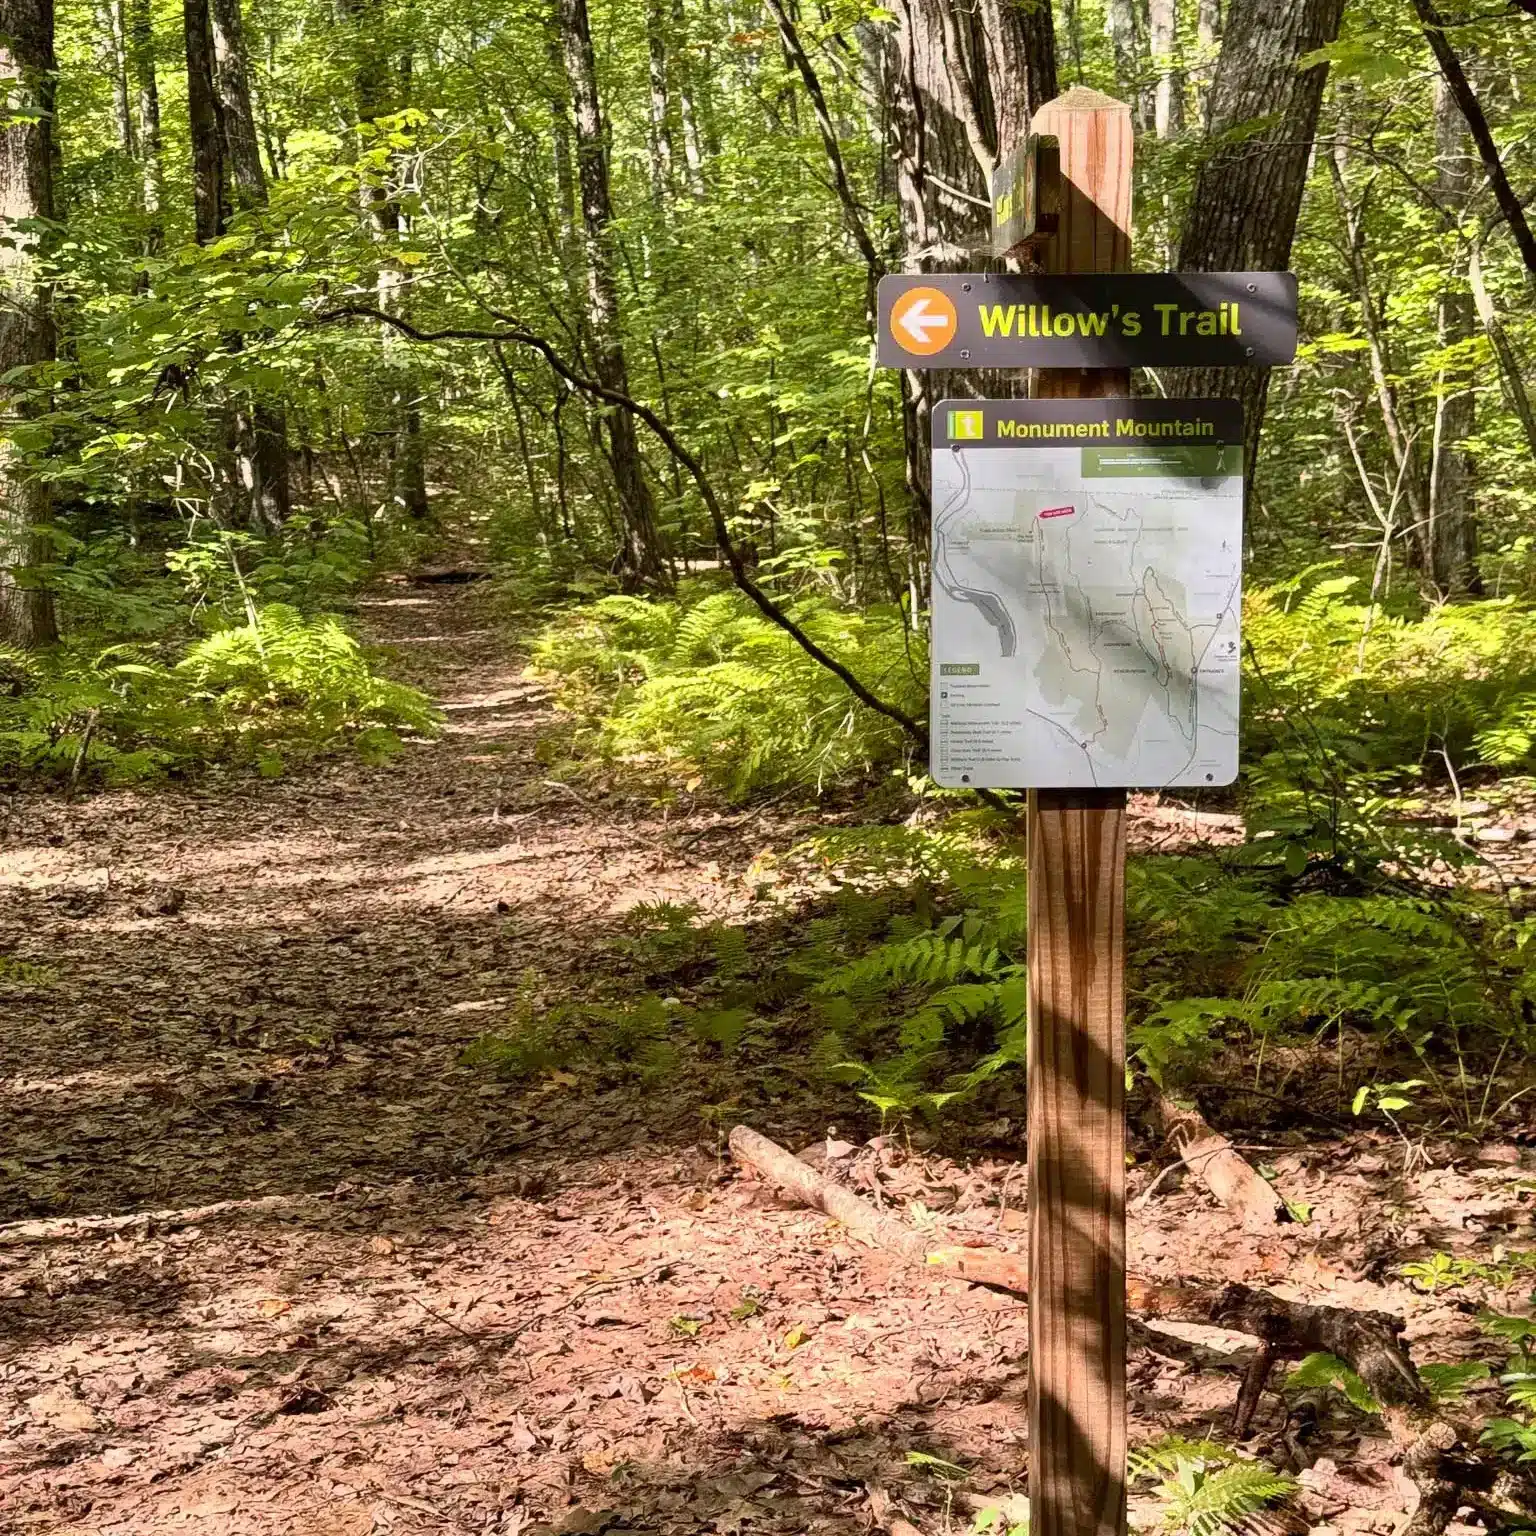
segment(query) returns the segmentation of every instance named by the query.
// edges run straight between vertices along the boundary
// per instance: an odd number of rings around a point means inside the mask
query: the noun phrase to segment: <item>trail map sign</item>
[[[1244,420],[1235,400],[1093,400],[944,401],[933,413],[932,684],[932,769],[942,785],[1001,788],[1225,785],[1237,777]]]
[[[879,361],[883,366],[943,368],[1242,366],[1288,364],[1294,360],[1297,342],[1297,279],[1288,272],[1037,275],[963,273],[887,276],[879,282]]]

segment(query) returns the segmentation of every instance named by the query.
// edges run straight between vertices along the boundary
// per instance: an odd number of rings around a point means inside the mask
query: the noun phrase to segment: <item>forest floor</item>
[[[701,1115],[698,1096],[556,1072],[511,1085],[459,1059],[531,986],[547,998],[625,982],[621,927],[626,908],[662,897],[747,921],[764,853],[787,854],[812,818],[780,805],[744,817],[707,806],[663,812],[640,794],[553,781],[540,743],[556,724],[549,699],[512,651],[488,586],[399,583],[365,602],[366,623],[446,710],[447,731],[378,770],[331,760],[271,781],[232,775],[146,791],[14,798],[0,809],[0,953],[39,969],[9,972],[0,995],[0,1530],[23,1532],[287,1533],[609,1531],[688,1533],[970,1530],[975,1511],[1021,1495],[1027,1446],[1025,1307],[1013,1299],[906,1268],[734,1171],[720,1147],[730,1114]],[[1367,1134],[1278,1139],[1263,1154],[1310,1220],[1257,1237],[1243,1232],[1193,1183],[1164,1182],[1132,1212],[1131,1267],[1152,1278],[1258,1282],[1296,1298],[1402,1311],[1420,1360],[1491,1356],[1464,1296],[1410,1290],[1397,1266],[1437,1249],[1486,1259],[1532,1237],[1536,1160],[1514,1143],[1408,1148]],[[1305,1470],[1296,1529],[1397,1530],[1412,1498],[1378,1422],[1331,1400],[1306,1416],[1266,1397],[1249,1450]],[[1162,1325],[1132,1331],[1132,1440],[1225,1432],[1248,1348],[1235,1334]],[[944,1212],[951,1230],[1018,1247],[1022,1170],[1001,1135],[990,1149],[886,1143],[875,1150],[886,1195]],[[797,1149],[825,1132],[827,1111],[741,1087],[742,1116]],[[1164,837],[1156,808],[1143,805],[1142,841]]]

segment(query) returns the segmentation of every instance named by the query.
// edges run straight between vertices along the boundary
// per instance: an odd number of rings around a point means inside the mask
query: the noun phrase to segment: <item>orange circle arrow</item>
[[[957,313],[953,302],[940,290],[930,287],[917,287],[903,294],[893,305],[890,316],[890,328],[893,339],[905,350],[917,356],[930,356],[943,350],[953,340],[957,327]]]

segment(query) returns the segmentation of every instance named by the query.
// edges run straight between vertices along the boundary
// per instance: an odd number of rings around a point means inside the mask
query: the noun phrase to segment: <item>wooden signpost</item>
[[[1126,791],[1124,784],[1227,784],[1236,772],[1241,547],[1242,413],[1234,401],[1130,401],[1129,365],[1270,364],[1291,360],[1296,346],[1296,281],[1290,273],[1130,275],[1133,137],[1129,107],[1081,86],[1043,105],[1017,155],[1006,156],[993,237],[998,247],[1034,255],[1039,272],[911,274],[881,280],[879,361],[909,368],[1034,367],[1033,403],[948,400],[934,414],[932,775],[944,785],[1028,788],[1030,1487],[1032,1536],[1121,1536],[1127,1526],[1124,926]]]
[[[1124,895],[1126,790],[1030,790],[1027,805],[1029,1028],[1028,1074],[1030,1494],[1032,1536],[1119,1536],[1126,1530],[1126,1412]],[[1056,138],[1059,148],[1058,224],[1039,252],[1048,272],[1116,272],[1130,269],[1133,137],[1129,107],[1081,86],[1044,105],[1033,118],[1032,133]],[[1047,399],[1128,395],[1129,375],[1123,370],[1041,369],[1033,393]]]

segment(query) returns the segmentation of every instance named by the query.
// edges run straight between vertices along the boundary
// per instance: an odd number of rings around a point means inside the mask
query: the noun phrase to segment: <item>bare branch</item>
[[[457,340],[518,344],[538,352],[561,378],[583,393],[618,408],[643,422],[694,481],[709,515],[718,546],[728,562],[735,584],[769,621],[789,635],[804,652],[838,678],[862,704],[896,724],[926,750],[929,732],[905,711],[877,696],[845,666],[822,648],[772,600],[752,578],[729,533],[724,511],[701,463],[651,407],[618,390],[606,386],[574,370],[545,338],[515,325],[499,331],[461,327],[427,331],[406,320],[366,305],[344,305],[314,315],[313,323],[322,324],[357,318],[389,325],[412,340],[424,344]]]

